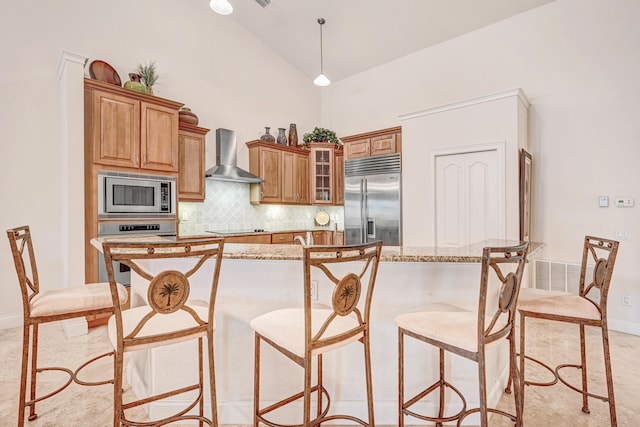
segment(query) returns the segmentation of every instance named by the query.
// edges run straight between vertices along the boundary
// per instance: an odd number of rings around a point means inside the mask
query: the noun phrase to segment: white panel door
[[[440,247],[447,246],[461,246],[491,238],[499,238],[504,234],[500,232],[500,205],[498,196],[500,189],[498,181],[498,150],[488,150],[444,155],[435,157],[436,209],[436,245]]]

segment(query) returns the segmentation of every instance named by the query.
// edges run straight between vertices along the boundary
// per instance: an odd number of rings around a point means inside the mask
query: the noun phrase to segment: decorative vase
[[[285,134],[285,128],[278,128],[277,144],[284,145],[286,146],[289,143]]]
[[[260,137],[260,139],[266,141],[270,142],[274,142],[276,141],[274,136],[270,134],[270,127],[265,127],[265,134]]]
[[[154,93],[152,87],[153,86],[146,86],[146,93],[150,95],[154,95]]]
[[[190,124],[196,126],[198,125],[199,121],[198,116],[192,112],[190,108],[184,107],[179,110],[179,122],[184,123]]]
[[[291,123],[290,126],[289,130],[288,143],[289,146],[296,147],[298,146],[298,142],[297,127],[295,123]]]
[[[145,85],[141,81],[141,76],[136,73],[129,73],[130,81],[124,83],[124,88],[138,92],[143,93],[147,93],[147,89]]]

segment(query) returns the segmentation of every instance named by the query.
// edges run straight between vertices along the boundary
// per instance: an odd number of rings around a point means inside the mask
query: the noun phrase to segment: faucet
[[[295,236],[294,241],[295,242],[299,242],[301,245],[306,246],[310,246],[314,244],[313,234],[309,231],[307,232],[306,233],[306,239],[301,236]]]

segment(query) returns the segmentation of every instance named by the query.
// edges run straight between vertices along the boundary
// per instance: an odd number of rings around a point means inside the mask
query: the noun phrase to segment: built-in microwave
[[[104,171],[99,171],[97,175],[98,181],[98,219],[121,218],[159,218],[176,219],[176,179],[173,177]]]

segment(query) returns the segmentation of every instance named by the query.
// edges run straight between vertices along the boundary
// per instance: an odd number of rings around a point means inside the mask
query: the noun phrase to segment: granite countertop
[[[272,230],[250,231],[207,231],[203,233],[197,233],[189,234],[181,233],[179,237],[181,239],[209,237],[226,237],[249,236],[266,235],[286,233],[302,233],[318,231],[343,232],[343,230],[337,230],[331,227],[314,226],[314,227],[290,229],[284,230]]]
[[[508,246],[517,244],[517,241],[509,240],[500,240],[492,239],[461,247],[410,247],[384,246],[382,250],[381,262],[435,262],[458,263],[478,263],[482,261],[482,249],[487,246]],[[264,260],[302,260],[303,254],[302,245],[293,244],[243,244],[227,243],[224,248],[224,258],[229,259]],[[96,238],[91,241],[92,245],[101,252],[101,243],[106,240],[149,242],[168,240],[158,236],[136,236],[131,237],[107,238]],[[527,259],[533,259],[538,256],[544,247],[544,243],[532,242]],[[207,237],[214,237],[210,233]],[[200,235],[196,237],[206,237]]]
[[[384,246],[382,250],[381,262],[444,262],[477,263],[482,262],[482,249],[486,246],[503,246],[516,245],[517,241],[495,240],[487,240],[466,246],[454,248]],[[224,257],[231,259],[272,260],[301,260],[303,254],[301,245],[253,244],[225,244]],[[544,243],[532,242],[527,259],[533,259],[542,251]]]

